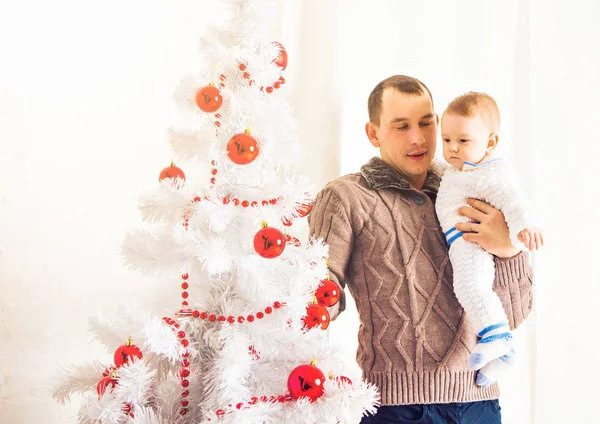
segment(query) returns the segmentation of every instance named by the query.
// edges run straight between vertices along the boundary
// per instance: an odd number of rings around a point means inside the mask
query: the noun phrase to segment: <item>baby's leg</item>
[[[470,365],[472,369],[479,370],[488,363],[509,353],[512,349],[512,335],[509,329],[505,312],[497,295],[493,292],[492,287],[495,276],[495,269],[493,257],[475,244],[467,242],[460,238],[454,241],[450,247],[450,256],[454,273],[454,290],[457,298],[465,310],[469,319],[478,333],[479,340],[470,358]]]

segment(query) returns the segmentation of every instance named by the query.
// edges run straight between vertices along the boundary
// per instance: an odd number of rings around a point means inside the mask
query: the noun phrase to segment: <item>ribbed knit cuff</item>
[[[528,263],[528,252],[521,252],[521,253],[512,258],[495,258],[496,274],[496,284],[501,285],[507,285],[514,281],[518,281],[528,275],[529,266]]]

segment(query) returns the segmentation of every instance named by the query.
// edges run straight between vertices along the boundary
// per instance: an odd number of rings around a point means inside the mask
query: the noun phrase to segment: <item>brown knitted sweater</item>
[[[435,214],[434,203],[441,178],[430,171],[422,192],[412,188],[409,182],[379,158],[374,158],[361,169],[361,173],[344,176],[330,183],[318,194],[309,217],[311,235],[325,239],[329,246],[329,265],[331,276],[341,287],[347,286],[355,301],[360,319],[357,358],[365,379],[379,388],[382,405],[464,402],[499,398],[497,384],[484,389],[475,385],[475,373],[469,369],[468,358],[476,342],[476,338],[452,289],[452,271],[445,239]],[[501,299],[512,329],[521,324],[532,308],[532,273],[525,253],[510,259],[496,259],[496,277],[493,288]],[[340,301],[340,312],[345,308],[345,298]]]

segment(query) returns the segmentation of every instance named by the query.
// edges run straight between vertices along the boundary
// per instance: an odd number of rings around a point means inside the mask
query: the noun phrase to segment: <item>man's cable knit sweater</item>
[[[446,240],[437,220],[434,205],[440,177],[430,171],[422,191],[414,189],[407,180],[379,158],[374,158],[361,169],[361,173],[344,176],[330,183],[318,194],[309,217],[310,233],[325,240],[329,246],[329,266],[331,278],[343,288],[346,284],[356,303],[360,321],[357,358],[365,379],[380,389],[382,405],[464,402],[499,398],[498,385],[480,389],[475,383],[476,373],[468,368],[469,355],[476,343],[476,338],[453,291],[451,268]],[[520,325],[530,312],[532,304],[532,274],[526,255],[522,254],[510,259],[495,259],[496,274],[493,289],[500,298],[512,329]],[[345,308],[345,299],[341,298],[340,311]]]

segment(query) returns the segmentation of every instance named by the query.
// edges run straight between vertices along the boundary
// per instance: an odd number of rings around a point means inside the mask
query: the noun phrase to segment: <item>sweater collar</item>
[[[486,166],[492,163],[498,162],[503,160],[504,159],[500,157],[498,158],[490,159],[490,160],[476,164],[469,162],[464,162],[462,170],[464,171],[468,171],[482,167]]]
[[[371,189],[378,190],[388,188],[397,188],[403,190],[409,190],[414,189],[407,178],[395,170],[379,157],[373,157],[369,162],[361,167],[361,173],[367,182]],[[443,171],[439,165],[434,163],[428,171],[426,180],[422,191],[429,191],[436,192],[438,191]]]

